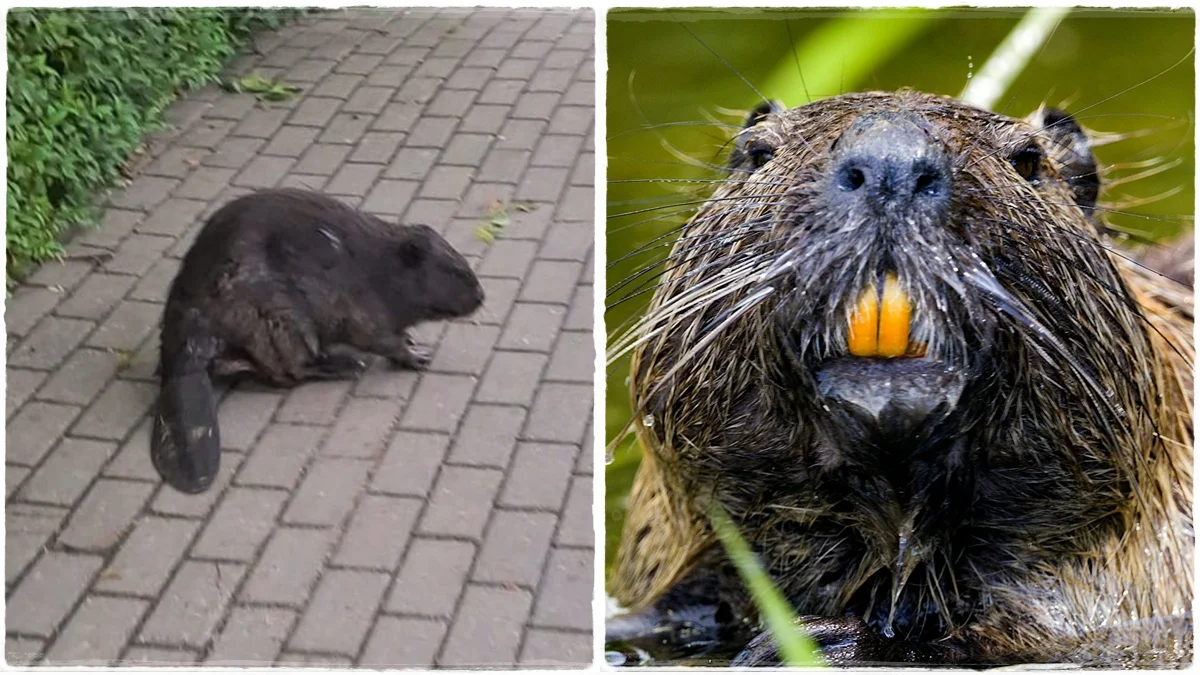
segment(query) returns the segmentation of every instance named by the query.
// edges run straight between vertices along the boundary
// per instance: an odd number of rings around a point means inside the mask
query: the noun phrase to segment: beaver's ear
[[[405,236],[393,245],[397,256],[406,267],[419,267],[425,260],[430,249],[430,238],[429,233],[433,229],[423,225],[410,225],[405,228]]]
[[[1061,110],[1050,108],[1044,108],[1033,114],[1030,121],[1041,128],[1049,139],[1054,143],[1055,147],[1050,149],[1050,153],[1059,163],[1062,175],[1072,189],[1076,203],[1086,211],[1090,211],[1096,204],[1100,187],[1097,162],[1094,155],[1090,138],[1078,123],[1069,115]]]
[[[757,149],[753,153],[749,152],[746,147],[749,136],[744,131],[758,124],[762,119],[771,114],[782,112],[786,109],[781,101],[763,101],[754,108],[747,116],[742,127],[742,131],[734,138],[734,148],[730,158],[729,165],[731,169],[738,167],[747,159],[762,154],[761,150]]]

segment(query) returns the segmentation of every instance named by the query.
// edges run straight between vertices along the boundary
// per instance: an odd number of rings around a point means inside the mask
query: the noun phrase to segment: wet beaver
[[[169,292],[162,323],[160,373],[163,380],[151,439],[151,457],[158,472],[172,487],[191,494],[208,489],[219,469],[220,445],[212,376],[251,375],[274,386],[287,387],[308,379],[346,378],[359,374],[367,364],[354,349],[386,356],[397,366],[421,369],[430,359],[410,338],[407,330],[421,322],[467,316],[481,306],[485,295],[467,260],[431,228],[421,225],[395,226],[322,194],[295,189],[263,190],[231,201],[211,215],[187,254]]]
[[[609,620],[609,640],[680,656],[734,657],[735,665],[779,662],[735,571],[720,550],[705,513],[713,500],[727,510],[831,663],[916,662],[976,665],[1028,662],[1179,666],[1192,660],[1192,289],[1159,276],[1114,251],[1095,215],[1099,181],[1088,137],[1070,115],[1044,107],[1023,121],[987,112],[946,97],[903,91],[844,95],[788,110],[763,105],[736,137],[727,178],[681,231],[647,314],[630,334],[633,426],[644,448],[610,585],[614,597],[632,613]]]

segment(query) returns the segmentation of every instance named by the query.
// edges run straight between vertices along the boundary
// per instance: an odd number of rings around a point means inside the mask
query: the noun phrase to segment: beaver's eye
[[[1021,177],[1030,182],[1037,180],[1039,176],[1039,169],[1042,157],[1041,149],[1035,145],[1029,145],[1012,156],[1010,160],[1014,168]]]
[[[747,148],[746,152],[755,169],[760,168],[774,158],[775,148],[767,144],[760,141],[756,141],[751,143]]]

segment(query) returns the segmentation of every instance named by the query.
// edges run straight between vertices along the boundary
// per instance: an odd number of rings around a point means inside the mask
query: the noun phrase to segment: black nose
[[[942,145],[914,119],[903,116],[872,116],[859,119],[839,139],[835,148],[831,189],[834,193],[831,197],[851,207],[865,207],[874,214],[892,216],[916,215],[914,209],[928,216],[942,215],[949,209],[951,176],[950,161]]]

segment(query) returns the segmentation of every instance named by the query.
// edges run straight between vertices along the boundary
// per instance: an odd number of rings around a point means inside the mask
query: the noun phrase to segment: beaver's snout
[[[891,218],[920,216],[940,220],[948,213],[950,206],[951,168],[950,161],[940,142],[935,139],[920,120],[906,115],[872,115],[858,119],[835,143],[830,186],[830,199],[844,208],[865,215],[883,216]]]

